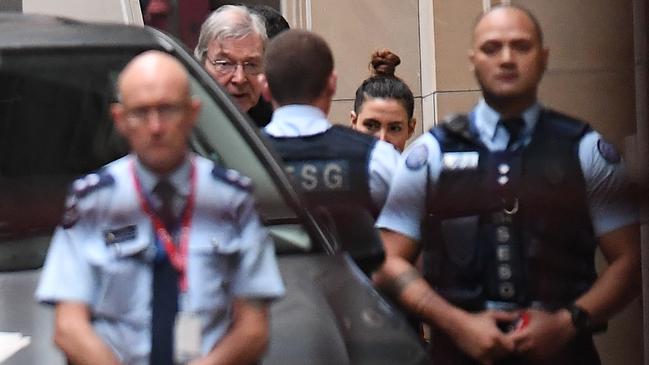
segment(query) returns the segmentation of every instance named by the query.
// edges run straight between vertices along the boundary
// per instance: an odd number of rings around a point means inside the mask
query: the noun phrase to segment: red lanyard
[[[192,216],[195,202],[196,174],[196,170],[193,158],[191,161],[190,184],[190,192],[186,206],[183,212],[179,246],[174,244],[172,236],[149,204],[145,196],[140,182],[137,176],[135,168],[135,161],[131,162],[131,171],[134,184],[140,205],[142,209],[149,217],[155,229],[158,238],[162,243],[171,264],[177,271],[179,275],[179,284],[181,292],[186,292],[188,285],[186,277],[186,265]]]

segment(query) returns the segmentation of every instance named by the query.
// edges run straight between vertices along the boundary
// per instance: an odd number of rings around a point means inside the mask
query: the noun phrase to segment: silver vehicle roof
[[[0,49],[17,49],[46,47],[50,49],[54,47],[75,47],[79,46],[90,47],[154,47],[160,44],[160,40],[144,27],[115,24],[88,23],[64,18],[39,15],[28,15],[20,13],[0,12]]]

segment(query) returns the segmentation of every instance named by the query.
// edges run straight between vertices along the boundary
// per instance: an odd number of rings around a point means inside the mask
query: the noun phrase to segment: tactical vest
[[[424,254],[426,278],[441,295],[454,304],[468,310],[483,310],[492,303],[523,307],[540,304],[547,308],[557,308],[573,301],[590,287],[595,279],[594,256],[596,240],[589,216],[584,180],[578,156],[579,140],[590,129],[586,124],[555,112],[544,110],[528,145],[515,151],[489,151],[481,142],[471,122],[465,117],[458,117],[429,131],[439,142],[442,153],[442,170],[434,194],[428,193]]]
[[[354,203],[366,208],[376,217],[379,210],[372,201],[369,184],[369,164],[370,154],[376,142],[375,138],[355,131],[348,128],[336,125],[324,132],[315,135],[299,137],[268,137],[286,164],[287,170],[297,184],[303,191],[309,203],[315,205],[329,205]]]

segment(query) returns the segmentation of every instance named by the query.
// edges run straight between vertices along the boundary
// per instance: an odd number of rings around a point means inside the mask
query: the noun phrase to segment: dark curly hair
[[[384,48],[374,52],[369,65],[372,75],[361,84],[356,91],[354,105],[354,112],[358,114],[366,100],[373,98],[393,99],[402,104],[407,113],[409,119],[412,119],[414,111],[414,98],[412,92],[406,83],[399,78],[395,76],[396,67],[401,63],[400,57],[389,50]]]

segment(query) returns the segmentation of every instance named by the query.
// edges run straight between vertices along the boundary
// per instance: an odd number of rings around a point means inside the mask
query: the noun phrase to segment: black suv
[[[238,170],[252,178],[261,215],[275,242],[288,295],[272,306],[271,343],[263,364],[423,364],[428,362],[419,338],[403,318],[373,288],[356,263],[370,270],[382,261],[381,245],[368,219],[361,214],[346,212],[314,214],[304,208],[300,195],[293,187],[279,162],[251,122],[237,110],[230,98],[179,43],[155,29],[119,25],[91,24],[50,17],[0,13],[0,332],[19,332],[31,336],[31,344],[11,357],[5,364],[63,364],[64,360],[52,344],[52,309],[36,304],[33,293],[53,229],[60,219],[67,185],[75,178],[127,153],[127,146],[114,130],[107,108],[114,98],[114,86],[118,73],[133,56],[145,50],[155,49],[167,52],[181,61],[189,73],[194,94],[202,99],[202,111],[191,141],[194,150],[224,166]]]

